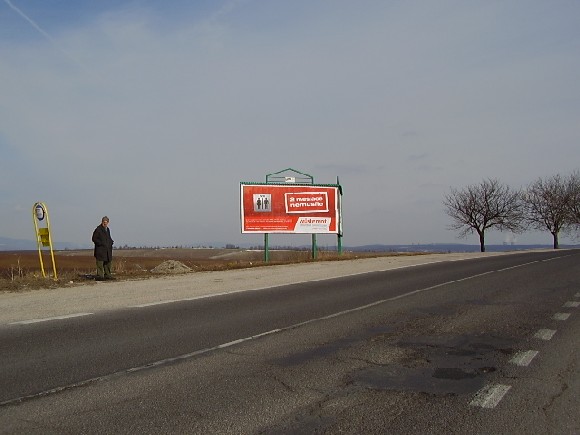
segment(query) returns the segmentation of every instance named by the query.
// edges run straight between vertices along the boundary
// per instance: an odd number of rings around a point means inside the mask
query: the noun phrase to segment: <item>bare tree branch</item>
[[[567,187],[569,192],[568,217],[568,222],[564,229],[571,238],[576,239],[580,238],[580,171],[576,171],[567,178]]]
[[[445,213],[453,220],[448,229],[459,231],[459,236],[463,237],[475,232],[479,235],[481,252],[485,252],[485,230],[495,228],[501,231],[506,230],[516,232],[523,231],[522,223],[524,215],[523,205],[520,192],[513,190],[508,186],[501,183],[496,179],[487,179],[476,185],[471,185],[461,190],[452,188],[444,198]]]
[[[580,225],[580,172],[576,171],[568,178],[568,187],[570,195],[570,202],[568,207],[570,215],[570,222],[576,225]]]
[[[571,224],[570,217],[571,193],[568,182],[558,175],[543,179],[539,177],[536,181],[529,185],[525,194],[526,214],[526,220],[532,228],[542,231],[548,230],[552,235],[554,249],[559,249],[559,234],[562,229]]]

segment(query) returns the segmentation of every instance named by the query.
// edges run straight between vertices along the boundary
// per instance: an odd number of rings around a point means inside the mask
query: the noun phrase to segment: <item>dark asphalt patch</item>
[[[489,335],[462,335],[460,336],[429,336],[410,338],[399,341],[396,345],[406,350],[407,358],[403,361],[386,365],[369,367],[354,372],[351,376],[352,384],[371,389],[420,392],[438,395],[447,395],[474,394],[486,384],[486,375],[495,371],[500,364],[503,355],[512,353],[515,340]]]

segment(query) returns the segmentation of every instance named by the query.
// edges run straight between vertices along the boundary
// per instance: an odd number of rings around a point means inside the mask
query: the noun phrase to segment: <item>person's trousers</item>
[[[101,278],[108,277],[112,276],[111,271],[111,261],[101,261],[97,260],[96,262],[97,272],[97,276]]]

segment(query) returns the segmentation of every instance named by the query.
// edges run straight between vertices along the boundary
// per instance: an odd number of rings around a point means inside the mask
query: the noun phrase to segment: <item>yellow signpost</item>
[[[48,210],[45,204],[41,202],[36,202],[34,205],[32,210],[39,255],[40,265],[42,271],[43,277],[46,277],[42,255],[42,247],[49,247],[52,261],[53,271],[53,279],[57,281],[57,272],[53,249],[50,228],[50,223],[48,214]]]

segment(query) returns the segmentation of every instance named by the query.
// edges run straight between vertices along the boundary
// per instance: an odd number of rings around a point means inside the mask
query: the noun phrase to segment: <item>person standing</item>
[[[102,219],[101,224],[93,231],[92,240],[95,246],[94,249],[94,256],[96,260],[97,274],[96,280],[114,279],[111,273],[113,238],[111,238],[110,230],[108,227],[109,219],[106,215]]]

